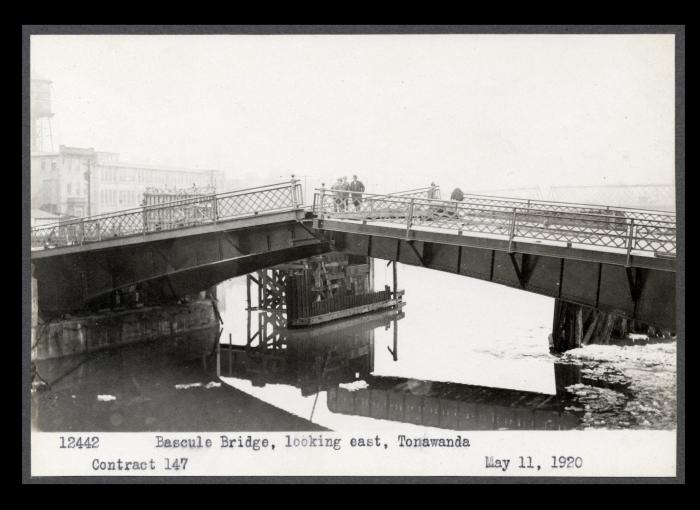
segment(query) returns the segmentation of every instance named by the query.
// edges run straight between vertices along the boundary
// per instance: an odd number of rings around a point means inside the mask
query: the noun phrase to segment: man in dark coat
[[[356,211],[359,210],[362,199],[362,194],[365,190],[365,186],[362,182],[358,180],[357,175],[353,175],[353,179],[349,186],[350,191],[352,192],[352,200]]]

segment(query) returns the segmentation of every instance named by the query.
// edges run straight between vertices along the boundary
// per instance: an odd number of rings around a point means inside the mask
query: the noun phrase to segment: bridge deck
[[[326,221],[357,223],[383,228],[404,228],[407,240],[416,232],[447,232],[458,235],[465,234],[486,239],[507,239],[509,243],[526,240],[541,245],[575,247],[580,249],[625,254],[628,258],[634,255],[669,258],[676,258],[676,224],[675,215],[661,211],[651,211],[538,201],[529,201],[468,195],[464,201],[448,201],[431,198],[365,194],[350,196],[322,189],[315,195],[314,210],[316,218]]]
[[[196,235],[198,231],[221,230],[220,223],[234,220],[240,223],[240,227],[290,220],[287,213],[293,212],[293,219],[297,219],[302,203],[302,187],[296,179],[288,182],[212,195],[199,196],[194,198],[89,217],[32,228],[31,233],[32,258],[41,257],[36,252],[57,249],[61,249],[60,253],[66,253],[65,247],[92,245],[90,249],[175,237],[179,235]],[[253,218],[249,225],[245,224],[247,218]]]
[[[608,246],[593,246],[563,241],[531,239],[526,237],[515,236],[511,238],[509,234],[481,233],[469,232],[426,226],[413,226],[408,232],[396,224],[382,221],[365,221],[333,218],[335,219],[314,219],[311,223],[312,227],[318,230],[377,236],[388,238],[488,249],[494,250],[565,258],[575,260],[598,262],[669,271],[676,271],[676,258],[660,256],[641,250],[632,250],[628,253],[627,249]]]
[[[294,180],[286,183],[207,196],[32,228],[32,259],[39,287],[40,308],[61,310],[104,301],[116,289],[143,285],[151,294],[177,296],[198,291],[239,274],[334,249],[357,254],[427,267],[500,283],[666,327],[675,325],[676,216],[665,212],[467,195],[464,201],[440,200],[438,187],[384,195],[321,189],[315,196],[312,210],[306,211],[301,204],[301,186]]]

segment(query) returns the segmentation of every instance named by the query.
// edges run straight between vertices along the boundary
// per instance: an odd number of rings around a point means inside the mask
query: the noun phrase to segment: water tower
[[[51,118],[54,115],[51,110],[51,81],[35,73],[31,74],[30,96],[31,100],[30,105],[31,152],[53,152],[53,142],[51,122]]]

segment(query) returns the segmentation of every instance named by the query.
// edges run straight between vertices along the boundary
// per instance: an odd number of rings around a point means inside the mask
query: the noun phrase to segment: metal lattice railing
[[[554,212],[575,213],[585,213],[607,215],[613,215],[630,219],[650,221],[675,221],[675,215],[671,212],[608,206],[604,206],[588,204],[568,203],[551,201],[508,198],[469,194],[465,194],[465,201],[483,206],[500,207],[510,210],[514,208],[535,209]]]
[[[108,239],[126,237],[213,223],[234,218],[268,212],[300,209],[303,202],[301,186],[298,180],[293,179],[288,182],[225,193],[201,196],[160,205],[143,207],[32,228],[31,233],[31,244],[33,248],[52,248],[100,241]]]
[[[412,198],[437,199],[441,199],[440,188],[436,185],[432,185],[432,186],[397,192],[388,194],[391,196],[396,196]]]
[[[485,234],[499,237],[532,239],[602,247],[626,251],[628,256],[633,251],[649,252],[661,256],[676,256],[676,215],[659,211],[581,205],[529,200],[520,200],[472,195],[466,195],[464,201],[449,201],[409,196],[364,194],[360,197],[345,197],[334,190],[321,189],[316,192],[314,213],[321,218],[383,222],[404,225],[407,233],[416,226]]]

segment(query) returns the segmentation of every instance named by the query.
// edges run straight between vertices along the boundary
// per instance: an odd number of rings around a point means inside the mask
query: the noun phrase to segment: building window
[[[56,171],[56,161],[52,161],[51,164],[51,169],[52,171]]]
[[[70,182],[68,184],[67,182],[66,188],[67,194],[71,195],[71,190],[72,186]]]
[[[46,164],[45,160],[42,159],[41,162],[41,170],[44,171],[45,171],[46,167],[45,162]]]

